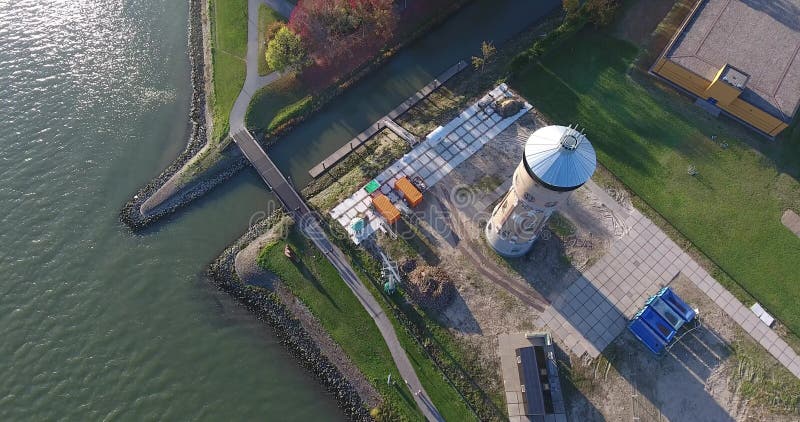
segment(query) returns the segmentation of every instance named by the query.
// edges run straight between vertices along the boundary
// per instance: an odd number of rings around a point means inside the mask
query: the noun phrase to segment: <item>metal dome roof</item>
[[[536,130],[527,140],[524,150],[524,160],[529,173],[536,179],[551,188],[557,190],[572,190],[584,184],[594,173],[596,166],[596,155],[593,147],[585,135],[570,127],[553,125]]]

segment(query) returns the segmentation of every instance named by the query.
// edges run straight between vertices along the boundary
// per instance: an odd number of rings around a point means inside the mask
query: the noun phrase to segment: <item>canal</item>
[[[500,1],[480,0],[472,3],[421,39],[401,50],[384,66],[362,80],[310,119],[277,142],[268,152],[272,158],[285,174],[291,176],[297,186],[303,186],[310,181],[308,170],[409,97],[459,60],[469,61],[471,56],[480,54],[480,44],[484,41],[490,41],[499,46],[511,37],[554,10],[561,2],[557,0],[542,0],[528,1],[510,0]]]
[[[333,400],[290,357],[265,326],[207,283],[204,272],[210,260],[248,228],[249,223],[269,213],[276,204],[253,170],[246,171],[141,235],[133,235],[118,221],[118,211],[129,195],[156,175],[184,148],[190,91],[186,44],[187,2],[164,0],[79,1],[22,0],[0,3],[0,178],[0,203],[4,204],[0,221],[0,339],[0,420],[140,420],[144,419],[211,420],[342,420]],[[308,182],[308,169],[458,60],[476,53],[482,40],[491,40],[498,45],[557,6],[560,1],[480,1],[472,3],[424,38],[403,49],[385,65],[280,141],[269,152],[298,185]]]

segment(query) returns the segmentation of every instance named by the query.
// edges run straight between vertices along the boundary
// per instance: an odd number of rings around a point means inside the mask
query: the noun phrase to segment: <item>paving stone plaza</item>
[[[429,188],[443,178],[456,167],[478,151],[491,140],[532,108],[527,102],[517,114],[503,119],[490,105],[496,100],[513,95],[505,84],[501,84],[445,125],[435,130],[403,157],[392,164],[374,179],[381,185],[380,192],[384,194],[399,208],[404,207],[402,199],[393,189],[395,181],[404,176],[410,177],[420,176]],[[360,188],[357,192],[333,208],[330,213],[350,234],[353,241],[357,244],[383,228],[383,221],[372,209],[370,194]],[[367,224],[358,234],[350,228],[351,220],[362,216]]]
[[[578,356],[596,357],[626,329],[627,323],[645,303],[647,299],[681,273],[690,280],[794,375],[800,377],[800,356],[754,313],[735,298],[651,221],[636,210],[627,210],[617,203],[600,187],[591,180],[584,185],[608,207],[627,230],[626,234],[615,241],[603,256],[546,307],[534,323],[535,327],[551,332],[559,347]],[[495,99],[513,95],[503,83],[466,109],[456,118],[432,132],[403,157],[392,164],[374,179],[380,186],[379,191],[384,194],[401,210],[405,207],[402,198],[394,189],[394,183],[398,178],[420,176],[429,187],[433,186],[532,108],[528,102],[517,114],[504,119],[489,106]],[[384,220],[373,210],[370,193],[360,190],[333,208],[330,213],[348,232],[356,245],[384,227]],[[366,225],[358,234],[349,227],[356,217],[364,218]],[[507,190],[510,181],[505,181],[487,200],[496,198]],[[472,204],[475,212],[490,205],[483,203]]]
[[[559,346],[579,356],[586,354],[594,358],[625,329],[628,320],[644,305],[646,300],[680,273],[690,280],[794,375],[800,377],[800,356],[754,313],[735,298],[649,219],[636,210],[626,210],[618,204],[601,188],[591,181],[586,185],[628,228],[628,233],[614,243],[608,252],[593,265],[541,314],[535,325],[548,330],[556,337]]]

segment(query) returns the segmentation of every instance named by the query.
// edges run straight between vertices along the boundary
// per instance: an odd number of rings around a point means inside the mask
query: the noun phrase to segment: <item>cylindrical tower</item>
[[[512,185],[509,191],[495,208],[485,228],[485,232],[488,243],[501,255],[508,257],[518,257],[528,252],[551,214],[566,201],[572,191],[584,184],[592,175],[596,167],[596,154],[586,136],[571,127],[552,125],[537,130],[527,140],[522,161],[514,172]]]

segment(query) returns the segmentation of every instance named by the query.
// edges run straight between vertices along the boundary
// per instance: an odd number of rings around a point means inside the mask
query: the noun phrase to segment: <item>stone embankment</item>
[[[191,106],[189,116],[189,138],[186,148],[162,173],[140,189],[121,209],[120,220],[135,231],[139,231],[163,217],[188,204],[239,172],[249,164],[243,156],[232,159],[228,167],[216,172],[205,172],[200,175],[190,175],[187,186],[168,186],[181,182],[171,179],[206,145],[208,128],[208,111],[206,105],[206,88],[210,79],[210,65],[207,48],[204,48],[204,35],[208,37],[206,0],[190,0],[189,33],[188,51],[190,60],[192,88]],[[315,112],[328,104],[335,98],[362,78],[384,64],[400,49],[442,23],[465,4],[467,0],[458,0],[439,12],[433,19],[399,41],[393,46],[344,77],[342,83],[328,88],[318,95],[312,112],[290,122],[258,140],[262,147],[272,144]],[[160,190],[159,197],[149,202],[142,213],[143,204]],[[174,195],[167,194],[174,191]]]
[[[205,0],[190,0],[188,46],[191,74],[192,93],[190,106],[188,126],[189,137],[186,148],[162,173],[140,189],[123,207],[120,213],[120,220],[134,230],[140,230],[159,218],[171,213],[207,192],[245,167],[246,163],[245,159],[236,160],[226,169],[202,180],[195,181],[190,188],[182,189],[179,195],[146,215],[141,214],[141,206],[149,198],[174,175],[194,156],[204,147],[207,141],[207,135],[205,75],[206,60],[203,41],[203,16],[205,8]]]
[[[261,320],[270,325],[275,335],[299,363],[314,375],[320,382],[336,399],[339,406],[348,418],[354,421],[372,421],[365,403],[351,383],[328,358],[321,350],[313,338],[303,327],[302,323],[281,300],[278,295],[265,289],[246,285],[241,281],[236,273],[235,264],[236,255],[245,247],[267,231],[281,218],[282,214],[277,213],[269,218],[254,225],[240,238],[225,250],[210,266],[208,272],[210,278],[219,289],[229,294]]]

